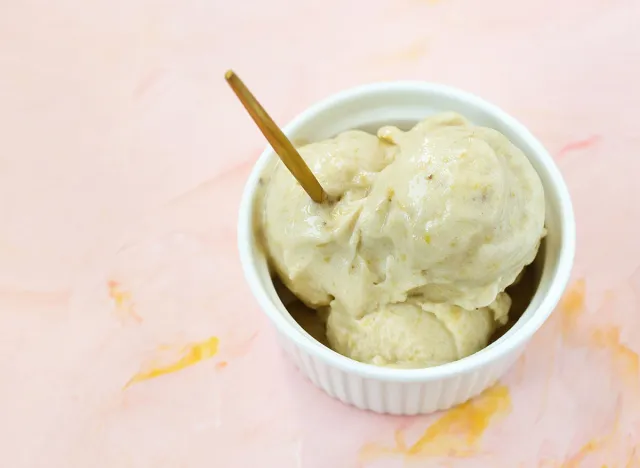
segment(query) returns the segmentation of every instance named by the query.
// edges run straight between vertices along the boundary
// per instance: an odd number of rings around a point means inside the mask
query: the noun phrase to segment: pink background
[[[0,467],[39,467],[367,467],[431,466],[454,467],[640,467],[640,242],[639,123],[640,95],[640,2],[636,0],[502,0],[378,1],[62,0],[3,1],[0,8]],[[528,125],[555,156],[574,198],[578,227],[578,251],[572,283],[563,303],[500,385],[471,403],[444,414],[412,418],[389,417],[358,411],[330,399],[306,381],[280,353],[270,326],[256,306],[241,275],[235,243],[236,211],[244,180],[265,143],[223,81],[223,72],[232,66],[282,124],[310,104],[345,87],[377,80],[422,79],[456,85],[493,101]],[[165,375],[144,379],[152,368]]]

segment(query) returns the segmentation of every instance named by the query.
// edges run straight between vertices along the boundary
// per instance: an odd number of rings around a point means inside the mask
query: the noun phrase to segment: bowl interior
[[[518,321],[507,332],[485,349],[461,361],[473,358],[507,341],[538,314],[535,327],[531,327],[529,335],[544,321],[556,304],[565,284],[557,284],[560,262],[571,263],[573,255],[560,255],[572,241],[567,236],[567,223],[573,218],[565,187],[550,156],[535,138],[519,123],[496,107],[472,95],[438,85],[396,84],[366,86],[339,94],[307,110],[283,130],[297,144],[325,139],[350,129],[360,129],[374,133],[381,126],[392,124],[406,130],[425,117],[439,112],[454,111],[463,115],[476,124],[493,128],[501,132],[525,153],[538,173],[545,189],[547,235],[534,266],[538,280],[537,288],[528,306]],[[264,253],[252,238],[255,218],[252,214],[256,206],[253,202],[260,174],[275,156],[271,148],[267,148],[260,158],[245,189],[248,202],[241,215],[239,240],[242,252],[243,242],[247,243],[250,261],[249,269],[254,268],[258,284],[251,285],[260,288],[271,304],[269,313],[277,311],[290,328],[286,333],[299,333],[306,339],[332,353],[306,333],[287,311],[275,290]],[[566,278],[560,278],[560,283],[566,283]],[[562,274],[568,278],[568,270]],[[551,290],[555,293],[548,299]]]

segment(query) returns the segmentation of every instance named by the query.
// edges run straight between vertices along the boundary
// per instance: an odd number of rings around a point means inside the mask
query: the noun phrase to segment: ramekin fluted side
[[[523,352],[524,346],[513,349],[511,353],[482,367],[458,374],[446,379],[421,382],[395,382],[363,377],[329,365],[297,346],[280,333],[279,338],[282,347],[300,371],[315,385],[332,397],[361,409],[396,415],[408,415],[425,414],[447,409],[462,403],[478,395],[496,383],[509,369]]]

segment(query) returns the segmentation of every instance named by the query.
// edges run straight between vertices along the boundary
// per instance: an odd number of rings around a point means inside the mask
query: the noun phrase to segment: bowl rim
[[[442,84],[418,81],[393,81],[371,83],[343,90],[314,104],[298,115],[283,128],[284,134],[289,134],[310,119],[347,100],[380,93],[411,91],[452,96],[477,108],[507,125],[530,145],[538,160],[548,171],[551,183],[557,191],[560,211],[562,235],[557,266],[547,293],[529,319],[518,330],[479,352],[459,360],[434,367],[403,369],[381,367],[356,361],[342,355],[321,344],[301,329],[298,329],[281,314],[263,286],[254,261],[252,244],[253,238],[253,204],[260,177],[273,150],[267,146],[254,165],[243,190],[238,217],[238,244],[241,263],[245,278],[259,305],[280,332],[309,354],[321,360],[328,365],[359,377],[392,382],[425,382],[444,379],[476,370],[496,361],[524,345],[546,320],[558,304],[570,278],[575,254],[576,234],[573,208],[568,189],[559,170],[550,154],[525,126],[497,106],[471,93]]]

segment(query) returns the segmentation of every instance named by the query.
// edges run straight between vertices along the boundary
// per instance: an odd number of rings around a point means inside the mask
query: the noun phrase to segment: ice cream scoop
[[[332,309],[327,324],[327,337],[332,348],[338,352],[359,361],[388,367],[405,368],[428,367],[447,363],[460,359],[476,352],[487,346],[489,339],[497,327],[506,323],[511,302],[507,293],[500,293],[497,299],[490,306],[472,310],[468,310],[446,304],[436,304],[413,300],[399,303],[387,304],[358,318]]]
[[[504,299],[496,306],[496,300],[534,258],[544,233],[544,193],[540,179],[523,153],[498,131],[474,125],[456,113],[444,113],[427,118],[406,133],[395,127],[382,127],[375,136],[358,130],[345,132],[332,139],[303,146],[298,150],[331,198],[332,203],[314,204],[281,164],[276,165],[270,177],[263,202],[262,230],[270,261],[284,283],[309,307],[329,309],[328,335],[334,349],[366,362],[379,361],[392,346],[386,339],[372,340],[379,352],[355,352],[363,347],[346,345],[339,327],[360,332],[360,341],[388,329],[386,325],[407,323],[407,316],[421,317],[413,330],[435,329],[435,322],[427,314],[436,309],[457,314],[463,322],[493,315],[493,326],[483,328],[485,337],[452,353],[423,352],[418,360],[421,365],[456,359],[485,347],[489,335],[506,315]],[[393,359],[383,359],[385,365],[400,364],[406,354],[400,353]]]

